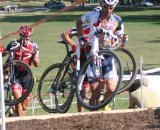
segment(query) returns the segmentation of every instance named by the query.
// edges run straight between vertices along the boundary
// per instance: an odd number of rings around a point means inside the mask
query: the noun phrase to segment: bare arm
[[[39,67],[40,61],[39,57],[34,57],[32,61],[32,62],[35,67]]]
[[[65,42],[71,46],[72,48],[73,45],[77,45],[76,44],[71,38],[69,34],[70,34],[70,30],[68,30],[64,32],[61,34],[61,36]]]
[[[82,23],[83,25],[81,18],[81,17],[77,19],[76,23],[76,27],[78,35],[78,37],[83,36],[83,32],[82,34],[83,31],[83,28]]]

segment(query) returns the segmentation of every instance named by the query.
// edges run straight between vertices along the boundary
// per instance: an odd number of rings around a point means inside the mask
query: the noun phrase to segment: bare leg
[[[89,102],[90,105],[94,105],[93,106],[98,104],[98,102],[100,95],[100,88],[98,87],[98,83],[93,83],[95,84],[90,84],[90,89],[91,87],[92,94],[91,98]]]
[[[89,89],[89,82],[88,81],[84,81],[83,84],[84,90],[85,91],[81,92],[81,96],[84,101],[85,98],[85,94],[88,93]],[[84,110],[83,106],[81,106],[79,102],[77,102],[77,106],[78,112],[83,112]]]
[[[104,98],[104,100],[108,98],[112,93],[112,91],[113,93],[117,84],[117,80],[112,78],[108,79],[106,82],[106,86],[108,89],[108,90],[105,95]]]
[[[28,97],[23,101],[22,106],[24,114],[24,116],[25,116],[27,109],[29,105],[30,99],[30,97]]]
[[[84,110],[84,108],[78,103],[80,102],[77,102],[77,106],[78,112],[83,112]]]
[[[22,103],[18,103],[20,104],[15,105],[15,109],[17,117],[18,116],[24,116],[23,108],[22,107]],[[20,98],[22,96],[21,91],[17,90],[19,91],[13,91],[13,94],[16,99]]]
[[[16,116],[24,116],[23,108],[22,107],[22,103],[17,104],[19,105],[15,105]]]

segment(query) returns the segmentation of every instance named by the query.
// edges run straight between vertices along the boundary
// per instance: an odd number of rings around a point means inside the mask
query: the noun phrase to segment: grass
[[[159,51],[160,45],[160,38],[159,34],[160,28],[160,10],[155,8],[118,8],[114,11],[123,18],[125,27],[125,31],[129,36],[129,40],[126,46],[135,54],[138,63],[139,65],[139,57],[144,57],[144,69],[147,69],[157,67],[160,65],[160,61],[159,59],[160,55]],[[34,33],[31,39],[37,43],[38,43],[40,51],[40,56],[41,64],[39,68],[33,68],[34,73],[37,80],[35,84],[33,92],[35,93],[37,91],[37,87],[39,79],[45,69],[50,65],[59,62],[61,62],[65,55],[64,46],[59,44],[56,42],[60,37],[61,32],[66,30],[74,26],[75,26],[75,20],[83,14],[92,9],[87,7],[83,10],[79,8],[70,10],[45,22],[34,27]],[[29,13],[17,13],[2,15],[0,15],[0,20],[1,24],[0,29],[0,33],[4,36],[9,33],[17,30],[21,25],[26,24],[32,25],[34,23],[40,20],[49,16],[53,15],[57,10],[53,10],[51,11],[45,11]],[[128,107],[128,101],[121,101],[117,99],[115,109],[123,109]],[[18,37],[18,35],[15,35],[7,38],[2,41],[3,46],[6,46],[8,42]],[[128,97],[125,95],[120,95],[123,97]],[[40,109],[39,115],[42,111]],[[29,6],[31,5],[26,5]],[[77,110],[72,110],[75,111]]]

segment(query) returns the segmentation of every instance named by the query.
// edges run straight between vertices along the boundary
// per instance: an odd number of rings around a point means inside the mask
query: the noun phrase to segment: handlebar
[[[29,52],[32,53],[32,51],[28,49],[15,40],[14,39],[14,43],[16,43],[16,46],[11,47],[10,50],[12,51],[17,48],[20,47],[21,47],[21,49]]]
[[[14,41],[16,44],[17,45],[10,48],[11,51],[19,47],[20,45],[20,43],[15,40]]]
[[[78,37],[80,38],[78,39],[92,36],[97,36],[98,38],[98,35],[104,33],[105,35],[104,36],[104,40],[108,39],[113,40],[111,39],[115,39],[116,43],[115,41],[116,45],[115,43],[114,46],[109,46],[108,48],[104,48],[100,47],[100,49],[104,50],[108,50],[112,51],[116,50],[121,47],[123,43],[122,44],[123,38],[122,37],[114,34],[110,31],[107,30],[107,29],[99,28],[101,29],[96,29],[94,33],[92,33]],[[83,44],[88,45],[85,43],[80,43]]]

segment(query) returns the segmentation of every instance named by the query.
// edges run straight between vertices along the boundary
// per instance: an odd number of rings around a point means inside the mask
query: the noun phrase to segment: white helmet
[[[118,4],[119,0],[100,0],[101,5],[104,6],[113,6],[114,7]]]

